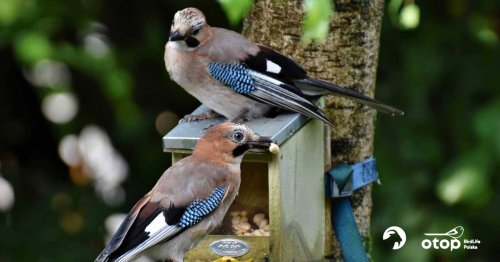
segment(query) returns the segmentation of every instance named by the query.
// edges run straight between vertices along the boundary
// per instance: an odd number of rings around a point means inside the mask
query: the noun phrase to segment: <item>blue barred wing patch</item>
[[[204,217],[213,211],[219,204],[224,196],[225,191],[225,187],[221,186],[214,189],[212,194],[208,198],[196,200],[191,203],[186,209],[184,213],[178,223],[177,226],[183,229],[190,227],[196,224],[201,221]]]
[[[243,65],[239,64],[231,64],[212,62],[208,64],[209,73],[211,76],[225,85],[231,88],[236,92],[242,94],[248,94],[255,91],[254,82],[252,78],[249,73],[249,69]]]

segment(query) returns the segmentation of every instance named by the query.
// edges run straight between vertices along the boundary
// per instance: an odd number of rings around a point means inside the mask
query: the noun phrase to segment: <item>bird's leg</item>
[[[248,109],[244,109],[241,111],[235,116],[230,119],[228,119],[228,122],[237,123],[241,123],[246,122],[251,120],[251,119],[248,115],[249,110]]]
[[[219,116],[219,114],[212,110],[209,110],[201,114],[193,115],[195,114],[190,114],[186,115],[179,121],[180,123],[185,122],[199,121],[213,118]]]

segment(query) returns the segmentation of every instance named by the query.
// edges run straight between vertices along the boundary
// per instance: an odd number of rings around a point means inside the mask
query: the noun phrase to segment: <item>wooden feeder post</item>
[[[311,120],[301,115],[293,113],[286,113],[273,118],[261,118],[245,124],[260,135],[271,137],[280,147],[280,153],[276,155],[266,152],[248,152],[242,163],[242,181],[238,196],[224,219],[223,224],[191,251],[186,253],[185,261],[212,261],[221,257],[210,251],[209,246],[215,241],[228,238],[236,238],[245,241],[249,246],[249,253],[236,258],[243,261],[250,259],[255,262],[262,261],[315,261],[322,260],[327,246],[325,232],[324,155],[324,145],[325,125],[317,120]],[[164,151],[172,153],[172,161],[176,162],[190,154],[197,141],[203,134],[205,128],[223,121],[221,118],[199,122],[181,123],[168,133],[163,139]],[[250,221],[255,213],[264,213],[269,220],[270,236],[235,236],[232,230],[230,212],[246,210]],[[193,113],[203,112],[206,108],[202,106]]]

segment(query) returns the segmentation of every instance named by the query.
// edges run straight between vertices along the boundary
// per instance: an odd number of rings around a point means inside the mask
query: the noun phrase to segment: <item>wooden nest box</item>
[[[225,218],[222,225],[190,251],[186,253],[185,261],[213,261],[223,256],[230,256],[242,261],[252,259],[253,262],[264,261],[321,261],[325,252],[325,222],[324,161],[325,156],[324,141],[325,126],[319,120],[311,120],[299,114],[286,113],[273,118],[256,119],[245,124],[260,135],[271,137],[280,147],[280,153],[276,155],[269,153],[248,152],[244,158],[242,165],[241,187],[237,196]],[[189,155],[206,128],[224,120],[220,118],[197,122],[181,123],[163,137],[164,151],[172,153],[172,161],[175,162]],[[202,106],[193,113],[202,113],[207,108]],[[243,244],[237,240],[244,240]]]

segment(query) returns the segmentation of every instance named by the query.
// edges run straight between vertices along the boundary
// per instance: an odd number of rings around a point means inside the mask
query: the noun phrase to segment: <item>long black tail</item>
[[[305,79],[295,80],[296,84],[314,87],[329,91],[342,96],[350,98],[357,101],[362,104],[366,105],[375,109],[380,112],[388,114],[392,116],[399,116],[404,115],[404,112],[392,106],[383,103],[377,100],[366,96],[360,93],[350,89],[340,87],[325,81],[317,79],[309,78],[303,78]]]

